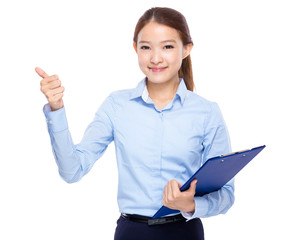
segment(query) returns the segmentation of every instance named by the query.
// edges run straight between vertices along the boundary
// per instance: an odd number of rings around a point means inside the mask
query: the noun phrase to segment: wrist
[[[188,204],[187,205],[184,209],[180,210],[183,212],[185,212],[194,213],[195,211],[195,203],[194,199]]]
[[[50,102],[51,111],[56,111],[62,108],[63,108],[64,105],[62,101],[61,103],[53,103],[51,104]]]
[[[51,107],[51,111],[56,111],[64,107],[62,106],[63,107],[55,108]]]

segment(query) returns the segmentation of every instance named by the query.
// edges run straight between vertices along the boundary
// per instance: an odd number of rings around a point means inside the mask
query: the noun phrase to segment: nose
[[[162,62],[163,62],[163,57],[161,53],[159,52],[161,51],[155,51],[157,50],[153,51],[152,50],[151,59],[151,63],[155,64],[156,65]]]

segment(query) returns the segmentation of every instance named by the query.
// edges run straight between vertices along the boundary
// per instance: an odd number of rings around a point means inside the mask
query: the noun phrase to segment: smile
[[[153,72],[160,72],[164,71],[167,67],[162,67],[164,68],[148,68]]]

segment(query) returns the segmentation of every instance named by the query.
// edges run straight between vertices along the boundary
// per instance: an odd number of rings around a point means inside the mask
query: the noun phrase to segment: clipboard
[[[242,169],[259,153],[267,146],[263,145],[252,149],[235,152],[211,158],[206,161],[180,189],[180,191],[184,191],[188,189],[191,183],[194,179],[198,179],[196,186],[196,191],[195,196],[201,196],[218,190],[222,187],[228,182]],[[175,210],[162,206],[155,214],[152,218],[155,219],[163,216],[180,212],[179,210]]]

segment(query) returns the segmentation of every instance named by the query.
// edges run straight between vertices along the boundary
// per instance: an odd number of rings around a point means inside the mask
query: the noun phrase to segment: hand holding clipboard
[[[202,167],[197,170],[193,175],[180,189],[180,191],[184,191],[188,189],[191,183],[194,179],[198,179],[196,186],[196,192],[195,196],[201,196],[218,190],[222,187],[229,181],[243,168],[259,153],[267,146],[263,145],[252,149],[228,154],[216,157],[209,159],[204,163]],[[170,214],[177,213],[180,211],[171,209],[163,206],[154,214],[153,218],[158,218]]]

